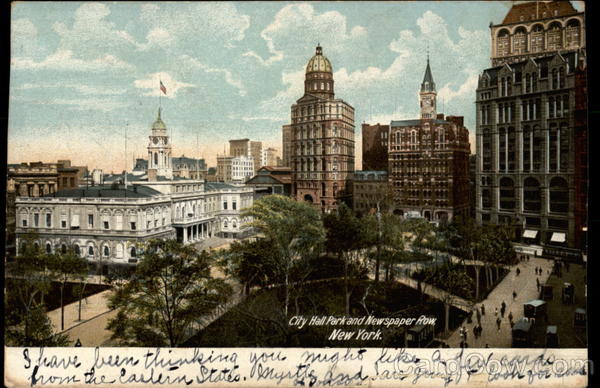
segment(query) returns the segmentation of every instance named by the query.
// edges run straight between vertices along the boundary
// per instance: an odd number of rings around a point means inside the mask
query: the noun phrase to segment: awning
[[[554,233],[553,233],[550,241],[553,242],[564,243],[566,240],[566,234],[564,233],[560,233],[556,232]]]
[[[523,237],[528,238],[536,238],[538,231],[534,230],[525,230],[523,234]]]

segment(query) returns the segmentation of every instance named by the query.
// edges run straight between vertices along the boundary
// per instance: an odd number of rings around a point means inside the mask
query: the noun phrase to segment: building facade
[[[216,171],[217,181],[224,182],[234,182],[243,183],[254,175],[254,159],[247,156],[217,156],[217,173]]]
[[[451,220],[455,215],[468,216],[469,208],[469,161],[470,147],[468,130],[464,126],[462,116],[446,116],[437,112],[436,101],[436,90],[428,59],[426,69],[420,92],[420,119],[412,120],[391,121],[388,144],[389,164],[389,183],[393,189],[396,206],[396,211],[402,214],[417,213],[429,221],[444,222]]]
[[[349,187],[354,169],[354,108],[344,101],[335,98],[333,74],[331,63],[323,54],[321,46],[317,46],[315,55],[310,59],[306,67],[304,96],[291,106],[291,149],[290,166],[292,170],[293,195],[297,200],[311,202],[326,212],[336,209],[339,200],[346,200],[349,193]]]
[[[383,125],[379,124],[371,125],[364,123],[362,125],[362,169],[365,171],[387,171],[388,167],[388,147],[389,125]]]
[[[262,152],[262,157],[260,167],[269,166],[273,167],[277,166],[278,154],[278,153],[277,149],[270,147],[269,148],[263,149]]]
[[[240,139],[236,140],[229,140],[230,149],[229,156],[237,157],[241,156],[250,157],[253,161],[253,165],[254,169],[253,173],[255,173],[262,164],[263,153],[262,148],[262,142],[258,141],[252,141],[249,139]]]
[[[169,144],[166,134],[157,144],[152,139],[149,147],[150,165],[148,171],[134,171],[130,173],[104,175],[101,180],[107,184],[96,186],[66,189],[52,192],[41,189],[35,190],[36,195],[42,191],[45,195],[15,198],[16,246],[17,252],[24,237],[34,232],[37,245],[49,253],[72,246],[79,255],[95,262],[119,264],[135,264],[138,259],[140,243],[153,238],[176,239],[184,243],[194,243],[214,236],[233,238],[245,236],[252,231],[243,228],[249,219],[242,217],[241,212],[253,204],[254,188],[178,177],[169,177],[155,173],[162,168],[168,168],[170,164],[161,164],[159,145]],[[165,128],[159,113],[159,121],[158,130]],[[170,154],[170,149],[164,148],[162,155]],[[155,121],[153,132],[158,126]]]
[[[374,213],[378,210],[383,211],[383,201],[387,200],[389,186],[388,185],[388,176],[387,171],[363,171],[354,171],[352,186],[353,211],[358,214],[365,214]]]
[[[291,166],[292,144],[292,125],[283,125],[282,130],[282,166],[289,167]]]
[[[536,2],[513,5],[502,25],[491,26],[492,43],[492,68],[484,70],[480,77],[477,92],[477,180],[477,221],[485,223],[508,223],[516,226],[519,239],[528,244],[539,245],[553,252],[558,248],[581,248],[583,229],[587,224],[585,217],[587,202],[587,180],[577,172],[587,161],[587,124],[585,119],[576,121],[576,115],[586,110],[584,15],[575,11],[569,2],[540,3],[536,12]],[[564,252],[568,249],[557,249]]]

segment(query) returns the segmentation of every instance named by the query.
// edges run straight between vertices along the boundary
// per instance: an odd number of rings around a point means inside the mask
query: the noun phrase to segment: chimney
[[[148,169],[148,174],[147,172],[149,182],[158,180],[157,179],[157,170],[155,169]]]

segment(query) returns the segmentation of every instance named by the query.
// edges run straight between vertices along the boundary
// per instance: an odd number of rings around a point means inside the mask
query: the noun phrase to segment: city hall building
[[[172,171],[171,146],[160,113],[153,126],[148,147],[149,164],[147,171],[104,176],[104,181],[109,184],[60,190],[37,197],[20,197],[15,200],[17,251],[21,247],[25,235],[32,235],[39,247],[49,253],[73,247],[77,253],[91,261],[110,263],[135,264],[138,259],[140,243],[152,239],[176,239],[184,243],[191,243],[215,236],[227,238],[242,237],[251,232],[243,227],[249,221],[241,215],[242,211],[252,205],[254,189],[248,187],[174,177]]]
[[[576,10],[569,1],[554,2],[532,2],[513,5],[501,24],[490,26],[492,44],[491,67],[481,73],[476,94],[476,147],[477,151],[476,172],[476,218],[481,223],[505,223],[515,225],[520,240],[530,245],[542,247],[550,254],[568,250],[555,248],[582,248],[586,245],[587,214],[587,147],[585,37],[584,14]]]

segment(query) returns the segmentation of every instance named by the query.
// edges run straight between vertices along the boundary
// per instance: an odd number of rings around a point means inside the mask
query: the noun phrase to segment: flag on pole
[[[163,84],[162,81],[158,81],[160,82],[160,89],[166,96],[167,92],[166,88]]]

